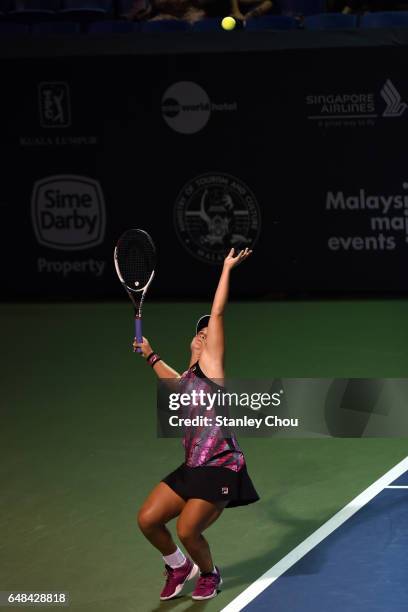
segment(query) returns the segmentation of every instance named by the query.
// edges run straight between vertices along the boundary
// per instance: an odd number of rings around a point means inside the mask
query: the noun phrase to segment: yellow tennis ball
[[[230,31],[234,29],[236,25],[236,21],[233,17],[229,16],[225,17],[224,17],[221,22],[221,25],[224,30]]]

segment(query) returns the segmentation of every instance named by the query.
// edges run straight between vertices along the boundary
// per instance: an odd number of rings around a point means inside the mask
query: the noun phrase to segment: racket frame
[[[139,289],[134,289],[127,286],[121,274],[119,267],[117,254],[118,246],[115,246],[114,253],[114,264],[119,279],[122,285],[128,294],[134,306],[135,334],[136,339],[138,343],[143,343],[142,326],[142,309],[143,303],[147,290],[153,279],[155,274],[155,270],[153,270],[145,286]],[[133,352],[141,353],[142,351],[141,347],[133,348]],[[134,294],[137,294],[141,292],[141,296],[138,301]],[[138,231],[144,231],[143,229]]]

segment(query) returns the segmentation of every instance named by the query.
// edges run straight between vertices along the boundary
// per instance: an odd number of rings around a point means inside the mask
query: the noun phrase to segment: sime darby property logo
[[[100,185],[98,181],[89,177],[73,175],[55,175],[38,180],[33,187],[31,202],[31,208],[33,227],[37,240],[41,245],[60,250],[79,250],[94,247],[104,240],[106,219],[104,196]]]
[[[44,128],[68,128],[71,124],[71,116],[70,93],[68,83],[64,82],[40,82],[38,86],[39,105],[40,125]]]

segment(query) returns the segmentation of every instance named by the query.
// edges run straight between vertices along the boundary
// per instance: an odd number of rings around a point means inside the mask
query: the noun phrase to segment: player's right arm
[[[155,363],[152,368],[156,374],[158,378],[163,379],[176,379],[180,378],[180,374],[160,359],[160,360]],[[141,356],[146,359],[154,352],[148,340],[143,336],[143,343],[138,343],[135,337],[133,345],[134,348],[140,347],[142,349]]]

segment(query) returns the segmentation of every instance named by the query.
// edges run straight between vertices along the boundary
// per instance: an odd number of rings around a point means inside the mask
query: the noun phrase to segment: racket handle
[[[142,321],[140,317],[135,317],[135,336],[138,343],[142,343],[143,341],[142,328]],[[142,351],[141,347],[137,347],[135,352],[141,353]]]

